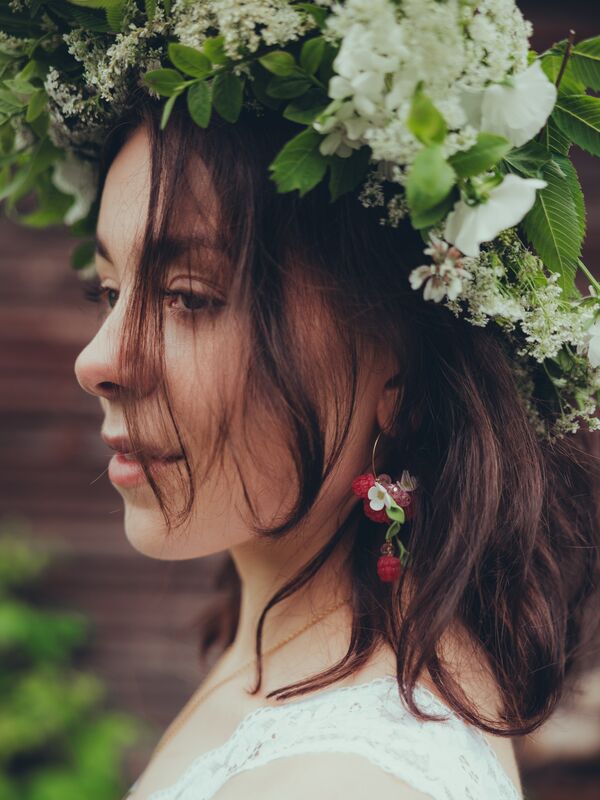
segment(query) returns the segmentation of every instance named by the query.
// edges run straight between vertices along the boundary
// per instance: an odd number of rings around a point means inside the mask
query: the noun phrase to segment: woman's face
[[[247,418],[242,417],[241,388],[251,354],[245,351],[244,321],[227,302],[227,287],[218,287],[210,277],[218,267],[219,252],[204,250],[193,259],[191,284],[187,264],[177,259],[166,269],[164,290],[201,295],[190,303],[189,297],[165,296],[164,323],[165,383],[194,478],[202,474],[203,457],[214,440],[222,399],[231,406],[228,446],[207,477],[195,482],[194,506],[186,522],[175,529],[167,525],[149,483],[143,479],[132,485],[123,479],[123,469],[116,468],[113,456],[108,476],[124,501],[126,534],[132,546],[149,557],[172,560],[199,557],[256,540],[238,471],[243,475],[247,489],[261,524],[275,524],[291,507],[295,494],[293,461],[285,443],[285,435],[260,406]],[[98,332],[77,357],[74,371],[82,388],[99,399],[104,416],[101,434],[106,437],[127,437],[122,406],[114,392],[117,385],[125,396],[130,386],[128,376],[120,371],[116,356],[123,331],[124,312],[131,293],[137,253],[148,208],[150,177],[150,153],[147,133],[142,126],[133,133],[113,161],[103,189],[96,236],[104,245],[109,258],[97,254],[97,269],[102,285],[111,291],[103,296],[103,316]],[[357,406],[346,447],[336,469],[327,477],[316,504],[302,524],[308,535],[332,533],[356,500],[350,492],[350,483],[368,461],[378,425],[385,424],[393,402],[392,391],[383,388],[393,373],[389,363],[379,363],[372,359],[362,377]],[[167,420],[156,384],[142,388],[140,411],[144,442],[149,449],[171,454],[181,451],[175,430]],[[184,462],[179,459],[161,467],[161,486],[169,484],[169,500],[185,499],[178,475],[186,476]],[[191,196],[178,207],[178,230],[202,234],[202,228]],[[203,192],[203,209],[212,186],[205,176],[199,179],[195,190]],[[202,297],[218,301],[214,311],[202,307]],[[311,318],[310,309],[303,308],[298,320]],[[192,324],[190,307],[200,307]]]

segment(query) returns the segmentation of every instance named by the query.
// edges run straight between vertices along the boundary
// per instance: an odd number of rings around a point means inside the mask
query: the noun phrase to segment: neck
[[[316,533],[313,528],[308,536],[302,531],[291,531],[277,540],[268,540],[255,537],[230,549],[241,583],[241,601],[239,622],[230,655],[233,662],[241,664],[254,659],[256,654],[256,629],[263,609],[272,596],[315,555],[334,533],[334,529],[325,527]],[[314,576],[300,589],[276,604],[267,614],[263,625],[262,648],[263,652],[308,623],[323,612],[351,596],[351,585],[346,560],[354,536],[349,533]],[[330,643],[332,632],[342,634],[345,642],[347,624],[341,625],[340,620],[348,618],[350,605],[346,604],[317,622],[284,647],[289,653],[299,646],[304,656],[313,645],[316,649],[323,646],[323,635]],[[305,676],[299,673],[297,680]]]

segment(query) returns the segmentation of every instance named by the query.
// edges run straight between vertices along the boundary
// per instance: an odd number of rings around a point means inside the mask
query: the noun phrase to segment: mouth
[[[180,453],[178,454],[173,454],[168,456],[150,455],[151,460],[155,462],[162,462],[169,463],[181,460],[185,457]],[[135,453],[119,452],[118,453],[124,460],[137,463],[140,463],[139,459],[136,457]]]
[[[108,476],[111,483],[122,488],[127,489],[149,485],[140,461],[126,453],[118,452],[110,460],[108,468]],[[151,462],[153,474],[162,474],[166,471],[171,471],[178,462],[183,460],[183,455],[176,454],[162,458],[153,458]]]

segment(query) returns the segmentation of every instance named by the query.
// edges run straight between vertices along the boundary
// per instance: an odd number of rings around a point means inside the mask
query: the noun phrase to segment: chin
[[[179,557],[174,552],[174,542],[170,539],[171,535],[159,510],[152,510],[135,505],[125,500],[125,513],[124,524],[125,536],[133,548],[143,555],[160,560],[173,560]]]
[[[124,498],[125,508],[124,526],[126,538],[133,548],[143,555],[153,559],[169,561],[194,559],[222,552],[238,542],[230,541],[225,542],[220,526],[214,525],[211,530],[203,530],[202,521],[206,526],[206,520],[194,522],[193,515],[186,525],[180,528],[171,528],[165,524],[164,518],[158,507],[150,508]],[[248,539],[247,531],[239,538]]]

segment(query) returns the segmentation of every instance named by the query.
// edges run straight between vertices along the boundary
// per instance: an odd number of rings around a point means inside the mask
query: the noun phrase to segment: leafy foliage
[[[496,222],[515,218],[515,209],[532,209],[512,228],[523,269],[530,256],[536,268],[527,277],[529,283],[557,290],[578,309],[563,330],[580,331],[592,305],[600,304],[600,285],[580,260],[586,226],[585,205],[578,177],[569,157],[573,146],[600,156],[600,69],[600,37],[558,42],[540,55],[529,49],[523,27],[490,26],[482,41],[499,46],[498,63],[523,65],[514,72],[508,67],[503,81],[480,54],[479,77],[462,98],[450,80],[437,87],[415,63],[414,72],[388,68],[399,53],[385,53],[385,36],[371,40],[368,15],[351,26],[366,33],[362,50],[360,36],[352,40],[351,51],[335,4],[289,2],[293,22],[287,39],[264,23],[253,39],[237,31],[225,16],[195,38],[173,23],[180,11],[168,0],[66,0],[54,4],[35,0],[21,4],[0,0],[0,199],[7,214],[25,225],[42,226],[65,221],[72,210],[87,209],[69,228],[74,236],[90,236],[94,231],[100,200],[65,190],[64,149],[76,153],[83,171],[95,164],[104,134],[111,127],[129,94],[141,88],[162,102],[161,130],[167,127],[174,108],[185,105],[193,124],[206,129],[217,114],[226,123],[235,124],[245,110],[273,109],[298,127],[268,167],[278,193],[298,191],[301,198],[326,179],[332,203],[374,176],[373,195],[384,197],[383,181],[390,183],[396,194],[385,202],[392,226],[405,216],[426,242],[445,233],[471,254],[482,244],[500,253],[504,231]],[[397,3],[390,1],[388,22],[406,35],[406,48],[411,46],[409,26],[419,27],[419,15],[396,14]],[[73,267],[82,271],[92,259],[92,240],[77,244],[70,259]],[[596,294],[583,299],[575,287],[577,269],[586,275]],[[84,62],[86,55],[97,52],[104,69],[90,78]],[[507,283],[490,307],[499,308],[507,296],[519,305],[514,284]],[[17,204],[31,194],[37,206],[23,215]],[[357,76],[346,68],[351,61],[370,65]],[[442,222],[454,208],[454,235]],[[495,192],[509,172],[524,180],[507,180],[503,192]],[[193,21],[194,4],[188,4],[183,20]],[[471,229],[471,238],[458,235],[456,225]],[[437,286],[447,286],[449,264],[440,263],[447,275]],[[532,187],[531,178],[546,181],[546,188]],[[486,14],[467,3],[464,12]],[[537,190],[534,206],[517,202],[532,197]],[[468,28],[461,16],[458,37]],[[557,362],[558,380],[567,367]],[[59,33],[48,30],[48,16]],[[110,69],[102,60],[110,52]]]
[[[128,715],[103,708],[105,688],[96,676],[79,670],[71,662],[88,639],[88,623],[81,613],[40,609],[34,599],[36,585],[51,565],[51,557],[29,540],[25,524],[16,520],[4,520],[0,527],[0,688],[0,797],[22,800],[82,800],[113,800],[125,793],[119,768],[123,749],[133,743],[141,731],[141,723]]]

